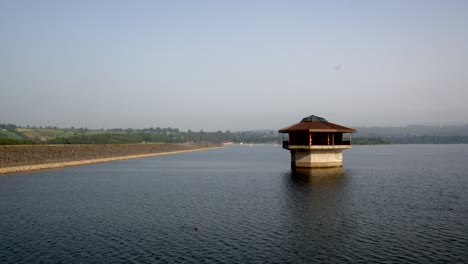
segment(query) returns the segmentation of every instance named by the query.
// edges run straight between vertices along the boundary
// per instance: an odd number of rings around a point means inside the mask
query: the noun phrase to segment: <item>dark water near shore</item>
[[[307,173],[292,174],[289,168],[289,152],[278,147],[264,146],[236,147],[191,153],[18,174],[0,177],[0,263],[272,263],[426,263],[431,262],[468,263],[468,145],[393,145],[389,146],[355,146],[344,153],[344,169],[319,171],[311,175]]]

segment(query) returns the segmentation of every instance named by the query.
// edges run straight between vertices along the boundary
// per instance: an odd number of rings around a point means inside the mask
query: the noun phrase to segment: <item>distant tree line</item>
[[[123,128],[93,130],[86,128],[67,128],[27,126],[28,131],[21,130],[19,126],[12,124],[0,124],[0,145],[33,144],[111,144],[153,142],[180,143],[192,142],[197,143],[209,142],[220,143],[226,142],[256,144],[266,143],[281,144],[282,136],[277,131],[267,130],[233,132],[229,130],[212,132],[198,131],[181,131],[176,128],[167,128],[153,127],[141,129]],[[352,140],[354,145],[397,144],[458,144],[463,143],[468,144],[468,126],[448,127],[440,128],[411,126],[406,128],[390,128],[386,130],[379,128],[364,128],[354,135]],[[422,134],[431,132],[435,134]]]
[[[79,135],[68,137],[58,137],[45,142],[49,144],[107,144],[153,142],[178,143],[184,143],[188,142],[197,143],[211,142],[218,143],[228,142],[241,143],[280,143],[281,139],[277,132],[269,131],[232,132],[228,131],[224,132],[220,131],[214,132],[205,132],[202,130],[198,132],[194,132],[190,130],[186,132],[182,132],[177,129],[167,128],[162,129],[138,129],[124,130],[116,129],[108,130],[100,134],[86,135]]]
[[[401,137],[391,138],[387,140],[392,144],[468,144],[468,136],[404,136],[406,137]]]
[[[381,137],[360,137],[358,138],[353,138],[352,140],[352,144],[357,145],[373,145],[388,144],[392,144],[391,141],[388,140]]]
[[[169,132],[169,129],[162,132],[144,132],[136,131],[123,133],[107,133],[91,135],[81,135],[64,138],[60,137],[49,140],[45,143],[52,144],[111,144],[126,143],[155,142],[178,143],[184,143],[188,142],[199,143],[210,142],[221,143],[225,142],[263,144],[268,143],[280,144],[282,141],[281,135],[273,131],[232,132],[228,131],[224,132],[219,131],[215,132],[195,132],[191,131],[185,132]],[[468,136],[414,136],[410,137],[396,137],[392,138],[374,137],[361,137],[353,138],[352,143],[355,145],[369,145],[392,144],[457,144],[464,143],[468,144]]]
[[[4,130],[3,129],[10,131],[13,131],[17,129],[18,127],[16,125],[8,123],[9,124],[6,124],[0,123],[0,129]]]
[[[382,137],[355,137],[352,141],[354,145],[365,145],[388,144],[468,144],[468,136],[402,136],[400,137],[390,137],[386,138]]]
[[[5,138],[0,137],[0,145],[34,145],[39,144],[39,142],[34,140],[27,140],[29,139],[21,140]]]

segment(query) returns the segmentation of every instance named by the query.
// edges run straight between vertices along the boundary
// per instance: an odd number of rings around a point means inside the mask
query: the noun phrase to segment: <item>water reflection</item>
[[[294,230],[299,228],[301,232],[293,232],[288,238],[289,250],[298,251],[304,251],[321,252],[324,247],[329,248],[327,255],[335,259],[339,259],[343,257],[343,252],[340,251],[340,246],[347,237],[354,232],[355,220],[349,215],[348,204],[348,199],[350,192],[347,185],[348,172],[344,172],[343,168],[332,168],[330,169],[296,170],[288,172],[284,176],[284,190],[286,199],[285,208],[288,217],[284,224],[286,230]]]
[[[289,176],[292,183],[299,184],[299,185],[303,184],[307,184],[330,183],[334,182],[339,181],[343,178],[343,170],[342,166],[337,168],[313,169],[305,169],[297,168],[289,172]]]
[[[343,168],[329,168],[331,169],[298,170],[300,169],[292,170],[284,174],[283,178],[284,180],[284,192],[290,201],[296,205],[302,204],[307,205],[307,207],[320,201],[321,206],[325,203],[336,206],[336,203],[342,202],[341,196],[348,191],[344,188],[346,181],[348,175],[344,173]]]

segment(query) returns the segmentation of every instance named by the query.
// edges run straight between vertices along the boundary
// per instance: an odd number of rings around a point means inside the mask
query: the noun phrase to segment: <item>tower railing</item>
[[[331,142],[329,143],[322,142],[318,144],[311,144],[311,145],[300,143],[292,143],[292,144],[287,140],[283,140],[282,145],[283,148],[285,149],[289,149],[290,146],[339,146],[344,145],[349,146],[351,145],[351,141],[349,140],[343,140],[340,142],[335,142],[332,144]]]

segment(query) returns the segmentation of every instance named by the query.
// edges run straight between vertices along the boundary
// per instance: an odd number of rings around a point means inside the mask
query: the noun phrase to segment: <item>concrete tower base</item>
[[[295,148],[292,146],[290,146],[291,158],[291,168],[327,168],[342,167],[343,158],[342,155],[342,150],[350,148],[350,146],[321,146],[299,147]]]

